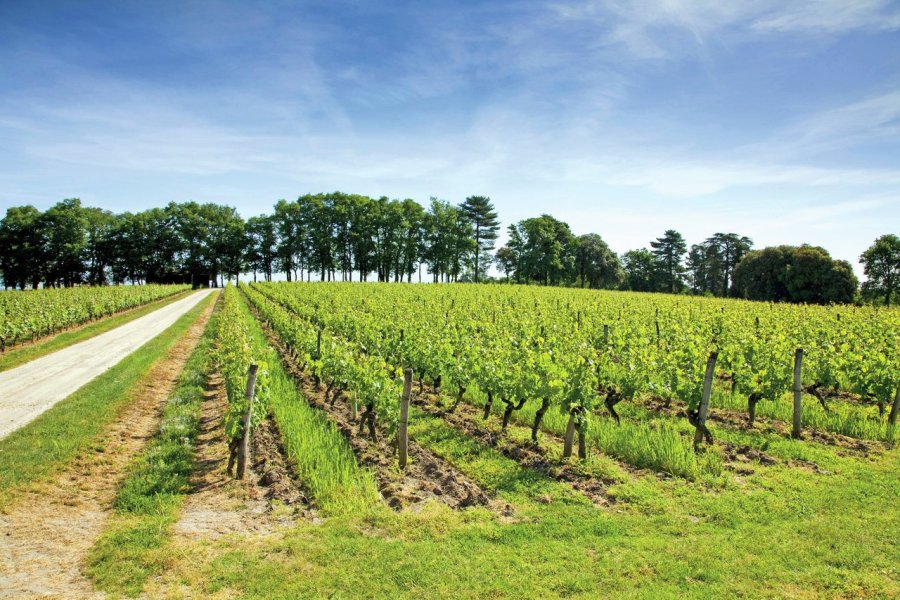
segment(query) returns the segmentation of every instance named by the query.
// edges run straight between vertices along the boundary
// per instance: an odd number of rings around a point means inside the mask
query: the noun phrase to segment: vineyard
[[[286,597],[348,596],[491,597],[653,596],[789,596],[799,589],[828,597],[896,595],[898,456],[894,443],[900,384],[899,310],[781,305],[689,297],[522,286],[329,283],[241,283],[180,317],[181,328],[199,340],[168,396],[158,427],[149,415],[140,427],[159,429],[117,484],[113,516],[86,556],[87,574],[95,589],[113,594],[164,596],[159,587],[185,586],[211,596]],[[93,436],[135,392],[93,393],[121,380],[118,367],[66,400],[0,443],[6,471],[27,482],[41,475],[48,448],[84,448],[97,458],[96,486],[108,460]],[[16,534],[16,552],[31,553],[38,533]],[[68,494],[69,481],[92,486],[90,477],[66,474],[57,493]],[[146,345],[160,356],[181,333]],[[23,523],[33,523],[31,505],[13,506]],[[134,417],[124,416],[119,427],[132,429]],[[8,499],[18,493],[7,476]],[[202,308],[209,324],[194,322]]]
[[[66,288],[48,288],[24,292],[8,291],[0,292],[0,352],[25,341],[33,341],[56,333],[65,329],[146,304],[191,289],[186,285],[150,285],[136,286],[86,287]]]
[[[453,397],[450,410],[461,402],[476,404],[487,417],[497,411],[504,429],[510,421],[528,423],[536,444],[541,430],[566,436],[568,455],[576,432],[582,458],[591,447],[639,467],[646,467],[690,478],[719,474],[723,465],[715,453],[695,453],[682,421],[656,418],[658,412],[681,411],[709,442],[713,434],[697,421],[708,357],[717,356],[709,410],[734,417],[744,412],[748,427],[758,418],[789,424],[793,418],[792,394],[796,349],[802,349],[800,430],[881,442],[892,438],[900,378],[899,312],[867,308],[790,306],[692,298],[660,297],[533,288],[474,288],[470,286],[413,287],[281,284],[253,284],[246,294],[292,348],[305,354],[304,363],[331,388],[354,390],[351,402],[359,404],[370,425],[376,416],[392,433],[396,424],[401,368],[411,367],[420,380]]]

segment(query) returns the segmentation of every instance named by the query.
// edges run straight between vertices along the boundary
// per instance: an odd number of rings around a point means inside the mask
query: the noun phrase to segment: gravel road
[[[0,439],[33,420],[45,411],[109,369],[137,349],[172,325],[179,318],[204,299],[213,290],[201,290],[110,331],[27,363],[19,367],[0,373]]]

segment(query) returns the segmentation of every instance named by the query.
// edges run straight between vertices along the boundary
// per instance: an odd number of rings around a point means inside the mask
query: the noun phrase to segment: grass
[[[84,386],[25,426],[0,440],[0,511],[9,504],[24,487],[46,479],[59,471],[80,453],[94,445],[107,427],[130,400],[141,379],[185,333],[214,297],[210,296],[177,320],[174,324],[103,374]]]
[[[863,457],[843,454],[839,448],[788,439],[770,432],[714,428],[714,435],[728,441],[763,448],[773,455],[814,460],[823,472],[782,464],[766,467],[751,463],[751,472],[736,476],[723,471],[714,487],[681,477],[662,479],[653,474],[618,473],[608,491],[615,504],[598,509],[566,485],[529,470],[447,425],[443,420],[412,409],[410,431],[412,439],[457,466],[496,498],[498,507],[454,511],[434,502],[419,510],[397,513],[379,505],[355,511],[336,511],[322,522],[308,522],[273,536],[164,544],[154,551],[154,560],[166,568],[143,590],[151,597],[175,590],[185,596],[259,598],[336,597],[590,598],[859,597],[900,597],[900,512],[894,509],[900,490],[900,449]],[[691,425],[623,402],[618,408],[627,420],[650,431],[665,421],[678,436],[689,437]],[[295,402],[285,393],[285,406],[309,409],[299,396]],[[316,452],[308,450],[310,464],[299,469],[314,474]],[[528,435],[524,427],[515,426],[512,435]],[[135,530],[139,538],[150,535],[149,530]]]
[[[164,410],[159,432],[134,465],[118,494],[115,503],[116,512],[90,553],[87,572],[99,590],[112,594],[139,595],[150,578],[162,573],[168,560],[165,549],[171,525],[177,521],[194,465],[194,448],[203,396],[203,385],[209,372],[214,369],[212,349],[216,329],[214,320],[236,316],[217,313],[213,317],[200,343],[191,356]],[[247,322],[257,356],[265,355],[272,412],[284,432],[283,441],[311,495],[324,514],[348,514],[373,510],[387,510],[379,501],[380,497],[372,473],[358,467],[351,449],[336,428],[318,411],[310,407],[283,368],[275,351],[268,346],[262,330],[241,302],[238,317]]]
[[[185,297],[191,291],[185,291],[165,298],[154,301],[140,307],[134,308],[46,338],[40,338],[34,342],[12,347],[0,355],[0,371],[9,370],[35,359],[109,331]]]
[[[879,415],[877,406],[866,406],[837,399],[828,401],[829,412],[825,411],[814,396],[804,394],[802,401],[801,422],[803,428],[832,432],[859,439],[885,441],[888,437],[888,426],[887,417]],[[757,416],[777,419],[790,424],[793,418],[793,394],[786,394],[779,399],[762,401],[757,404]],[[732,394],[722,390],[716,390],[711,400],[712,409],[719,407],[742,412],[747,411],[747,397],[739,393]]]
[[[280,358],[275,350],[268,346],[263,330],[248,310],[245,299],[241,297],[240,307],[243,319],[248,324],[253,343],[266,357],[270,389],[270,410],[279,428],[287,455],[294,461],[300,478],[316,506],[328,514],[347,514],[367,509],[378,503],[380,497],[373,473],[358,466],[352,450],[346,440],[325,414],[309,405],[293,379],[284,369]]]
[[[183,585],[193,594],[261,598],[327,597],[463,597],[467,598],[644,597],[892,597],[900,593],[896,532],[900,529],[900,512],[889,509],[900,491],[900,462],[896,451],[868,461],[838,455],[828,448],[816,448],[828,476],[782,465],[763,468],[714,489],[678,478],[663,480],[651,475],[628,478],[608,490],[617,503],[608,509],[598,509],[568,487],[525,468],[446,425],[443,420],[412,411],[411,437],[447,459],[513,509],[509,517],[481,508],[456,512],[436,503],[416,512],[371,511],[329,518],[322,524],[304,524],[279,536],[250,542],[240,539],[192,543],[170,551],[165,585]]]
[[[640,468],[645,468],[693,480],[716,481],[721,477],[723,468],[722,458],[714,451],[694,453],[692,442],[693,428],[689,433],[675,419],[631,419],[632,414],[622,402],[616,409],[624,416],[620,425],[600,414],[591,418],[587,434],[587,447]],[[541,429],[562,437],[565,433],[569,416],[551,408],[544,416]],[[530,426],[539,407],[539,401],[527,402],[522,410],[513,413],[512,421],[521,425]],[[466,395],[474,405],[484,405],[484,394],[473,387]],[[491,412],[496,416],[502,414],[504,407],[501,402],[495,402]]]
[[[101,590],[134,596],[140,593],[148,578],[161,572],[165,565],[156,558],[167,539],[169,527],[177,520],[194,465],[194,447],[199,428],[201,404],[204,396],[204,388],[211,365],[210,351],[213,341],[215,314],[207,326],[203,336],[188,360],[175,388],[165,406],[158,433],[136,461],[118,493],[115,502],[115,513],[91,551],[88,561],[87,573]]]
[[[900,491],[900,452],[894,450],[869,457],[843,456],[838,449],[784,438],[757,431],[716,430],[717,437],[765,448],[771,453],[815,460],[828,475],[789,465],[759,466],[740,476],[722,474],[719,485],[711,487],[682,478],[661,479],[652,474],[618,476],[607,492],[617,502],[607,509],[598,509],[569,487],[527,469],[433,417],[414,409],[411,414],[410,437],[455,465],[512,510],[500,513],[482,507],[457,512],[435,502],[420,510],[397,513],[384,509],[332,516],[323,523],[307,523],[266,539],[231,538],[212,542],[188,542],[166,553],[168,569],[161,582],[191,595],[256,598],[337,597],[463,597],[467,598],[642,597],[662,598],[777,597],[896,597],[900,592],[899,551],[895,532],[900,531],[900,512],[891,510]],[[690,425],[635,407],[620,406],[631,418],[651,429],[655,421],[669,421],[681,436]]]

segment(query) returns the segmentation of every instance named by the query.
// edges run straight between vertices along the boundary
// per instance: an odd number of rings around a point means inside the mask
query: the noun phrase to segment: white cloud
[[[712,0],[640,0],[604,1],[568,2],[555,5],[555,12],[561,19],[588,22],[598,27],[606,44],[623,46],[639,59],[658,59],[674,57],[687,40],[693,41],[693,47],[703,47],[709,37],[720,41],[728,32],[744,40],[748,34],[785,34],[789,33],[822,34],[846,33],[852,31],[892,31],[900,29],[900,8],[888,0],[739,0],[732,1]],[[672,36],[680,31],[683,36]]]

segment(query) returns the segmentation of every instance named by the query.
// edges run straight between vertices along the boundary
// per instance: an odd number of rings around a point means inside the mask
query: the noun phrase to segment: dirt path
[[[86,554],[101,532],[111,509],[111,504],[131,462],[157,430],[161,410],[192,351],[196,347],[213,308],[211,304],[188,331],[140,382],[133,398],[92,452],[77,459],[54,480],[26,494],[4,514],[0,515],[0,597],[73,597],[84,598],[97,596],[90,583],[81,573]]]
[[[0,373],[0,439],[26,424],[113,366],[173,324],[176,320],[204,299],[212,290],[205,290],[191,294],[184,298],[110,331],[27,363],[21,366]]]
[[[196,467],[191,480],[191,492],[186,498],[179,520],[173,529],[176,537],[192,539],[213,539],[232,534],[269,534],[292,525],[299,518],[311,518],[306,499],[288,473],[286,466],[280,460],[277,444],[269,443],[273,435],[269,428],[272,424],[267,421],[254,434],[253,463],[244,482],[235,480],[226,472],[229,450],[223,427],[223,419],[227,409],[227,400],[222,379],[217,375],[210,379],[207,392],[203,401],[199,435],[197,441]]]

